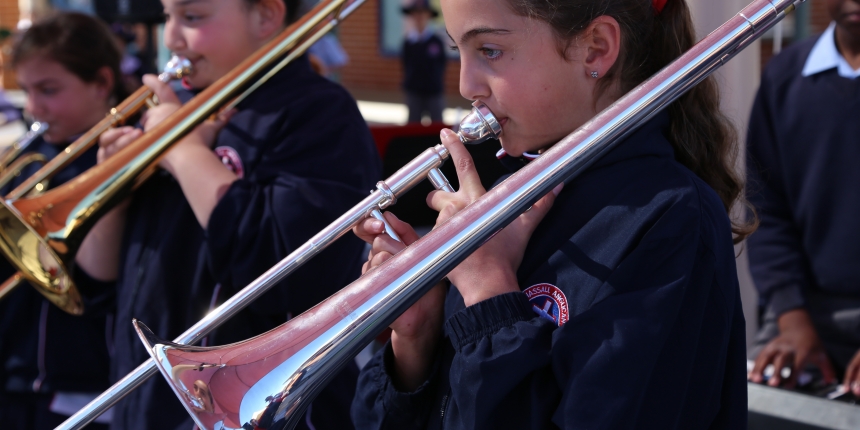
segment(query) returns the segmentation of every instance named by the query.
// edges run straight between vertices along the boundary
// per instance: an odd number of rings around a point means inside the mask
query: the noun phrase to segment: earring
[[[599,73],[596,71],[592,71],[591,73],[591,77],[593,78],[597,78],[599,77]]]

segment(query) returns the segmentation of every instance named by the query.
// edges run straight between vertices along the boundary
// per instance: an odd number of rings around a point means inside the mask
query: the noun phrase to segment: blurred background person
[[[76,285],[85,297],[85,314],[79,317],[68,314],[54,306],[28,285],[21,285],[0,302],[0,379],[2,386],[0,397],[0,421],[6,429],[52,429],[108,387],[110,363],[108,339],[113,311],[113,283],[89,277],[81,271],[74,271]],[[78,13],[61,13],[37,22],[24,33],[14,47],[11,62],[20,86],[28,95],[25,109],[34,119],[48,124],[50,129],[29,148],[44,155],[50,160],[83,133],[100,121],[116,103],[128,95],[118,76],[121,54],[109,29],[97,19]],[[95,164],[97,147],[93,147],[54,176],[49,183],[56,186],[73,178]],[[0,191],[4,195],[41,167],[31,163],[13,183]],[[0,275],[4,280],[15,272],[4,258],[0,263]],[[111,416],[109,412],[98,418],[90,428],[106,428]]]
[[[771,61],[764,73],[751,117],[748,144],[749,199],[755,206],[761,218],[761,227],[748,240],[750,266],[764,309],[762,325],[749,356],[756,363],[748,378],[755,382],[765,382],[764,370],[772,364],[775,369],[768,385],[795,387],[799,372],[809,366],[817,367],[825,382],[841,381],[860,396],[860,231],[860,195],[856,191],[860,176],[854,161],[860,157],[860,53],[860,0],[827,0],[826,4],[833,21],[823,35],[791,46]],[[784,367],[793,370],[787,379],[780,375]]]
[[[429,5],[428,0],[412,0],[412,3],[402,9],[406,17],[405,27],[407,30],[402,49],[402,59],[404,74],[403,86],[406,96],[406,102],[409,113],[407,122],[421,122],[423,116],[427,114],[432,122],[441,122],[443,110],[445,106],[444,87],[444,77],[447,60],[445,52],[446,46],[436,33],[430,19],[438,17],[438,12]]]
[[[335,82],[339,82],[339,70],[349,63],[349,56],[339,42],[337,37],[333,32],[329,32],[309,48],[308,53],[311,63],[315,70],[320,74]]]

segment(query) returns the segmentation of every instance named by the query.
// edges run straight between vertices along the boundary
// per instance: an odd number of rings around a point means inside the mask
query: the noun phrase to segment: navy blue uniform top
[[[855,163],[860,155],[860,80],[840,77],[836,69],[804,77],[801,72],[817,38],[813,38],[790,47],[772,60],[765,70],[751,116],[748,139],[748,184],[749,200],[757,209],[761,222],[759,230],[748,239],[751,272],[763,300],[777,315],[805,305],[807,294],[819,292],[833,297],[860,297],[860,227],[860,194],[856,190],[860,175]]]
[[[218,135],[214,150],[241,178],[230,186],[211,214],[207,231],[199,225],[177,182],[168,173],[157,174],[136,191],[129,209],[118,282],[115,377],[123,376],[149,357],[130,323],[133,317],[145,322],[159,337],[173,339],[203,317],[213,304],[219,304],[236,293],[367,195],[380,176],[381,163],[368,129],[354,101],[344,89],[312,72],[305,56],[286,67],[240,104],[236,113]],[[324,299],[357,277],[363,260],[363,243],[353,237],[342,238],[209,336],[207,345],[220,345],[245,339],[266,332]],[[189,417],[161,377],[150,380],[118,404],[112,427],[126,430],[176,428]],[[348,378],[338,389],[350,399],[355,384],[354,375],[351,387]],[[348,399],[342,413],[320,418],[347,419]],[[316,428],[331,428],[315,420]]]
[[[99,282],[87,277],[85,273],[71,269],[77,286],[84,296],[85,312],[83,316],[72,316],[53,305],[28,284],[24,283],[0,301],[0,378],[3,390],[10,394],[24,392],[52,393],[57,391],[99,393],[109,387],[109,365],[108,342],[112,321],[114,291],[112,283]],[[56,187],[75,177],[96,164],[97,147],[93,147],[56,174],[50,181],[49,186]],[[27,149],[43,154],[49,160],[58,154],[66,145],[52,145],[39,138]],[[4,196],[42,166],[38,164],[29,164],[12,183],[0,191]],[[0,256],[0,282],[14,273],[14,268]]]
[[[668,125],[668,114],[659,115],[565,187],[528,244],[518,277],[522,292],[503,294],[466,308],[456,288],[450,287],[445,307],[445,336],[429,380],[413,393],[397,392],[390,379],[392,360],[390,343],[362,371],[352,413],[358,429],[443,428],[449,429],[644,428],[667,429],[714,428],[746,428],[745,332],[729,221],[716,192],[674,159],[672,148],[662,132]]]
[[[447,60],[445,52],[445,45],[437,35],[433,34],[428,37],[415,41],[405,40],[402,49],[402,57],[404,72],[404,78],[403,87],[406,92],[423,96],[441,95],[444,89],[444,75]]]

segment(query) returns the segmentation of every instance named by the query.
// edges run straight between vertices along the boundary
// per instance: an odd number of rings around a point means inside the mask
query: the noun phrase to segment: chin
[[[187,83],[194,89],[203,89],[207,87],[215,81],[205,76],[191,76],[187,79]]]

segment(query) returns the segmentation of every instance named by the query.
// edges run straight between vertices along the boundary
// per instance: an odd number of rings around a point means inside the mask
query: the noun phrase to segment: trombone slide
[[[499,230],[503,228],[561,182],[572,179],[624,138],[751,43],[804,0],[755,0],[740,13],[669,65],[562,140],[542,155],[421,239],[312,309],[271,331],[246,341],[220,347],[188,347],[156,339],[141,323],[136,325],[141,338],[180,400],[201,428],[208,430],[228,426],[249,424],[269,428],[291,428],[322,386],[354,355],[452,269]],[[187,395],[189,386],[204,388],[210,403],[196,402]]]

